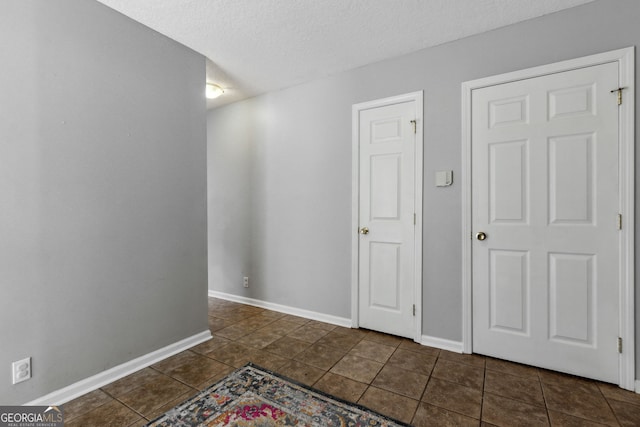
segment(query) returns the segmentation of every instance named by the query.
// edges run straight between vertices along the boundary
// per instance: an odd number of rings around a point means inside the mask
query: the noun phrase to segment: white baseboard
[[[427,346],[438,348],[440,349],[458,353],[463,353],[463,343],[458,341],[454,341],[441,338],[424,335],[422,337],[421,344]]]
[[[321,313],[297,308],[264,301],[256,299],[209,290],[208,295],[212,297],[253,306],[309,319],[344,327],[351,328],[352,324],[351,319]]]
[[[639,394],[640,394],[640,380],[635,380],[635,392]]]
[[[208,340],[212,338],[211,331],[207,330],[202,332],[122,364],[43,396],[25,404],[26,405],[60,405],[117,380],[153,364]]]

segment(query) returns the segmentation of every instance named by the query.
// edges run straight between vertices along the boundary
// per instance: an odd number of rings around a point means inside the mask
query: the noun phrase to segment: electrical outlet
[[[243,280],[243,286],[246,288],[250,287],[249,286],[249,277],[244,277]]]
[[[21,382],[25,381],[31,378],[31,358],[29,357],[12,363],[12,378],[13,384],[17,384]]]

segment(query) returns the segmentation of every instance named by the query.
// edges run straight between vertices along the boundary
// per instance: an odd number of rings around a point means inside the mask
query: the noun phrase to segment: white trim
[[[461,168],[462,218],[462,295],[462,340],[464,353],[472,353],[472,259],[471,260],[472,244],[471,240],[472,236],[471,224],[472,222],[471,201],[471,108],[471,92],[473,88],[469,83],[462,83],[462,133]]]
[[[423,345],[440,349],[458,353],[463,353],[463,343],[460,341],[455,341],[431,336],[423,335],[420,342]]]
[[[209,297],[217,298],[239,303],[253,306],[305,318],[348,328],[351,328],[351,319],[341,317],[283,305],[246,297],[210,290],[209,289],[208,294]]]
[[[630,390],[634,390],[635,376],[635,300],[634,292],[635,286],[635,140],[635,70],[634,47],[620,51],[619,66],[619,85],[626,88],[623,97],[623,102],[619,110],[619,133],[620,147],[619,154],[620,180],[619,184],[620,192],[620,211],[623,216],[623,228],[621,232],[620,247],[620,277],[621,282],[619,295],[620,301],[620,335],[623,339],[623,353],[619,356],[620,374],[620,387]]]
[[[620,287],[620,335],[623,339],[624,350],[620,357],[619,386],[633,391],[635,380],[635,348],[634,257],[635,229],[634,182],[635,177],[634,132],[635,120],[634,47],[617,50],[499,75],[462,83],[462,166],[461,173],[463,205],[462,220],[462,303],[463,307],[462,318],[463,349],[465,353],[472,353],[472,299],[471,190],[471,95],[473,90],[485,87],[613,62],[619,62],[619,86],[627,88],[624,92],[624,103],[620,106],[619,125],[620,151],[620,210],[625,220],[621,234]]]
[[[424,152],[424,136],[423,91],[416,92],[416,114],[417,126],[415,160],[415,186],[414,193],[416,221],[414,232],[415,237],[415,247],[414,252],[416,260],[414,270],[414,299],[416,308],[415,317],[415,342],[422,338],[422,305],[423,283],[422,269],[423,263],[423,182]]]
[[[640,380],[635,380],[635,392],[639,394],[640,394]]]
[[[207,330],[202,332],[122,364],[84,379],[29,402],[24,404],[27,406],[40,405],[61,405],[67,402],[142,369],[208,340],[212,338],[211,332]]]
[[[423,147],[424,143],[423,130],[423,90],[410,93],[352,105],[352,233],[351,246],[352,250],[351,289],[351,311],[352,321],[351,326],[355,328],[359,327],[358,293],[359,283],[358,263],[359,255],[359,237],[357,231],[359,227],[359,119],[361,111],[400,103],[414,101],[416,113],[415,188],[414,192],[416,221],[414,229],[415,242],[414,301],[416,308],[414,330],[414,342],[421,342],[422,336],[422,243],[423,237],[422,233],[423,223],[423,166],[424,160]]]
[[[351,242],[351,314],[352,322],[351,326],[354,328],[359,328],[359,264],[358,260],[359,252],[359,237],[358,233],[359,227],[359,115],[360,111],[354,106],[352,108],[352,182],[351,186],[352,190],[352,222],[351,233],[352,237]]]

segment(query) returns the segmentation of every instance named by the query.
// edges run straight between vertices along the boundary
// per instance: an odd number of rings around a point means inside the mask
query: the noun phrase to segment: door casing
[[[623,225],[620,235],[620,263],[619,332],[623,342],[623,350],[619,357],[619,386],[628,390],[635,390],[635,351],[634,248],[635,209],[634,202],[635,152],[634,147],[635,101],[634,72],[634,47],[622,49],[541,66],[466,82],[462,83],[462,166],[461,170],[463,218],[462,231],[462,319],[463,353],[472,353],[472,252],[471,169],[472,165],[471,150],[471,102],[473,90],[485,87],[557,73],[606,63],[617,62],[619,66],[619,84],[623,89],[623,101],[619,108],[619,211],[622,215]]]
[[[409,93],[352,105],[352,234],[351,245],[352,249],[351,300],[351,306],[352,327],[359,328],[359,309],[358,305],[359,297],[359,246],[360,240],[358,232],[359,228],[359,176],[360,172],[359,157],[359,123],[360,111],[406,102],[414,101],[416,108],[416,119],[415,182],[414,188],[416,223],[414,229],[415,240],[414,287],[415,315],[415,334],[414,341],[421,342],[422,338],[422,212],[423,175],[423,91]]]

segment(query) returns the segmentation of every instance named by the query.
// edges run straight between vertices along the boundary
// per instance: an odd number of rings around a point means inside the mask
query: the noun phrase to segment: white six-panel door
[[[610,382],[618,383],[619,289],[618,178],[618,105],[610,90],[618,87],[618,63],[600,65],[472,90],[471,152],[472,164],[472,267],[473,351],[479,353]]]
[[[414,227],[415,203],[416,101],[409,101],[359,111],[359,188],[359,192],[358,313],[358,322],[361,327],[411,338],[415,337],[413,307],[414,303],[415,245]]]

